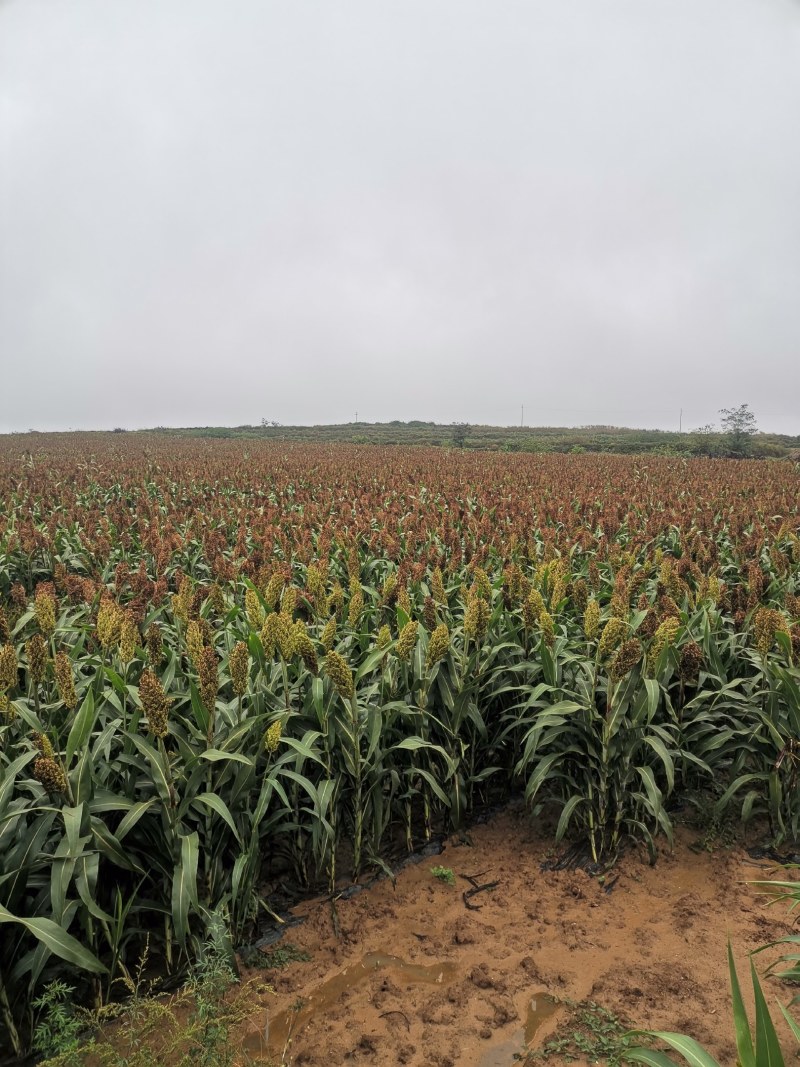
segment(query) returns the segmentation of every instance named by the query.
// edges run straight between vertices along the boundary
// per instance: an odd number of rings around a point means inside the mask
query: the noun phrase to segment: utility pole
[[[524,405],[521,405],[521,418],[520,427],[522,428],[524,424]]]
[[[682,433],[682,408],[680,409],[679,426],[679,433]]]
[[[355,415],[355,423],[358,424],[358,413],[356,410]]]

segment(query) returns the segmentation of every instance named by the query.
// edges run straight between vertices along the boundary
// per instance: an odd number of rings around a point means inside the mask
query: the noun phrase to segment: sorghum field
[[[0,1048],[21,1056],[31,1045],[37,997],[57,978],[96,1008],[115,996],[144,954],[160,975],[181,975],[221,916],[233,946],[252,944],[274,909],[265,887],[278,871],[292,886],[338,890],[437,834],[468,826],[477,812],[516,796],[565,843],[578,844],[590,871],[603,873],[632,841],[653,855],[672,834],[671,814],[683,797],[704,795],[717,817],[757,821],[775,847],[796,842],[800,828],[800,466],[786,461],[679,460],[649,457],[554,456],[192,439],[139,433],[0,437]]]

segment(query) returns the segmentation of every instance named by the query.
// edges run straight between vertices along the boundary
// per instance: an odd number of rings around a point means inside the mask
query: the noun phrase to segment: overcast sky
[[[796,0],[343,0],[0,0],[0,360],[4,390],[0,429],[259,423],[262,416],[285,424],[411,418],[508,424],[551,425],[605,423],[676,428],[716,421],[718,408],[749,401],[761,428],[800,434],[800,2]]]

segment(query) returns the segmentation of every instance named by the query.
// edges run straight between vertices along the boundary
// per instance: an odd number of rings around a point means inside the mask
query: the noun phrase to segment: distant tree
[[[737,457],[748,456],[752,450],[752,436],[757,433],[757,428],[755,416],[746,403],[735,408],[727,409],[720,409],[722,431],[726,434],[726,443],[730,454]]]
[[[466,443],[467,436],[471,426],[465,422],[454,422],[452,425],[452,441],[454,446],[460,448],[464,448]]]

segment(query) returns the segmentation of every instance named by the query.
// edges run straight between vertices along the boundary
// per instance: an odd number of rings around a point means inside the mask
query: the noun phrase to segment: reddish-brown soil
[[[741,847],[694,852],[695,832],[678,829],[673,852],[663,842],[654,868],[633,851],[623,857],[610,877],[619,876],[611,892],[583,871],[543,872],[540,865],[551,847],[522,812],[508,812],[469,833],[470,845],[450,841],[442,856],[403,869],[394,887],[386,880],[337,905],[339,936],[335,932],[329,902],[308,902],[296,909],[307,920],[287,937],[312,958],[265,975],[275,989],[242,1033],[244,1048],[264,1063],[335,1067],[341,1064],[408,1065],[419,1067],[510,1067],[524,1050],[526,1032],[534,1049],[570,1022],[567,1002],[595,1001],[636,1026],[685,1032],[704,1043],[723,1065],[735,1063],[725,946],[730,935],[744,986],[748,987],[746,953],[792,929],[785,904],[770,905],[746,882],[773,874],[774,864],[753,861]],[[468,901],[481,910],[468,910],[461,895],[471,887],[462,875],[477,875],[500,884]],[[438,863],[453,869],[456,887],[435,880],[430,868]],[[790,991],[767,979],[768,993],[788,1001]],[[756,957],[761,970],[776,954]]]

